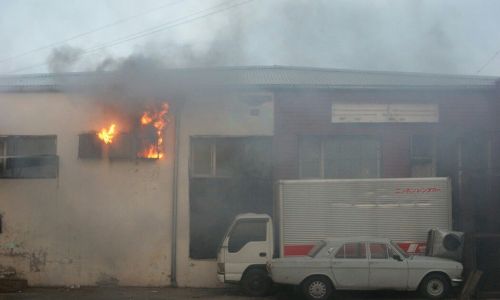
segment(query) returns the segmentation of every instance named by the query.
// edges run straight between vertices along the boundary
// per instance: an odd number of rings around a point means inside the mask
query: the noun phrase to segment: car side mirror
[[[395,254],[391,257],[394,259],[398,261],[403,261],[403,259],[399,256],[401,255]]]

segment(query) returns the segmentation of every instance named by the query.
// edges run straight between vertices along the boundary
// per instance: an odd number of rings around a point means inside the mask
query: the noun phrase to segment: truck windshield
[[[326,242],[325,241],[321,241],[317,243],[316,243],[310,251],[309,250],[308,256],[311,257],[315,257],[321,250],[326,244]]]

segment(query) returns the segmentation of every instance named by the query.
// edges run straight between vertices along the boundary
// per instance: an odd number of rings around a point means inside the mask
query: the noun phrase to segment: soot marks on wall
[[[0,256],[22,259],[28,262],[30,272],[42,272],[44,268],[47,264],[47,252],[44,250],[32,250],[32,251],[25,249],[21,246],[15,243],[8,243],[0,250]],[[0,272],[1,274],[1,267]]]
[[[119,280],[115,277],[105,273],[100,273],[96,282],[94,283],[98,286],[104,286],[109,287],[114,286],[118,286],[119,282]]]
[[[36,251],[38,252],[34,252],[30,253],[29,258],[29,267],[31,272],[40,272],[46,264],[47,260],[47,253],[44,251]]]

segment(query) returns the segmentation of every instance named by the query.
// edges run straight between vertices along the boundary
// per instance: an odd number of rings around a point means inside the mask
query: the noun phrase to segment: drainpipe
[[[178,101],[181,103],[177,103],[174,116],[175,116],[175,133],[174,150],[173,175],[172,201],[171,236],[171,276],[170,285],[173,287],[177,287],[177,223],[178,215],[177,211],[178,203],[178,170],[179,160],[180,118],[181,108],[183,101]]]

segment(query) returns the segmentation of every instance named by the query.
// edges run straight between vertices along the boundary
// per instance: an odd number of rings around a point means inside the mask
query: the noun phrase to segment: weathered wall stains
[[[47,254],[45,250],[41,250],[31,251],[25,249],[19,244],[14,242],[10,242],[1,247],[0,248],[0,257],[5,256],[3,257],[16,258],[21,259],[27,261],[29,265],[29,272],[40,272],[47,263]],[[1,273],[1,267],[0,270]]]
[[[17,273],[16,269],[11,266],[6,266],[0,265],[0,278],[16,278],[18,274]]]
[[[100,273],[96,282],[95,283],[96,286],[104,286],[108,287],[117,286],[119,285],[119,280],[115,277],[105,273]]]
[[[30,252],[29,259],[29,268],[31,272],[40,272],[41,268],[42,268],[46,265],[46,261],[47,253],[43,251],[39,251],[31,253]]]
[[[59,158],[59,177],[55,179],[0,179],[0,212],[3,216],[3,232],[0,236],[0,265],[13,268],[27,280],[31,286],[84,286],[104,282],[135,286],[164,286],[169,284],[172,162],[172,127],[168,128],[164,138],[166,149],[166,157],[160,161],[127,160],[113,161],[103,159],[87,160],[78,159],[78,134],[99,129],[111,121],[112,113],[85,95],[54,93],[20,93],[0,94],[0,117],[0,135],[57,135],[57,154]],[[101,273],[109,275],[108,280],[102,280]]]

